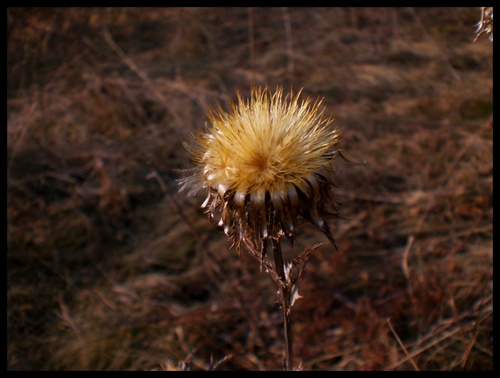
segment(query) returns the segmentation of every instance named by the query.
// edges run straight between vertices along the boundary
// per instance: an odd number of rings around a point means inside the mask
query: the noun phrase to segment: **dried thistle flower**
[[[182,188],[194,193],[202,188],[207,189],[208,195],[202,207],[206,208],[209,215],[224,227],[224,232],[233,238],[239,248],[241,242],[249,240],[263,252],[267,238],[285,236],[292,242],[298,226],[305,220],[317,226],[335,246],[334,239],[327,221],[328,217],[337,215],[337,203],[334,196],[332,177],[333,169],[332,160],[338,152],[334,148],[339,139],[339,131],[329,127],[333,119],[323,117],[324,112],[321,108],[321,99],[312,103],[310,99],[299,101],[300,91],[295,96],[291,94],[284,97],[281,86],[272,94],[269,88],[253,87],[250,100],[246,100],[238,93],[236,102],[231,104],[231,111],[225,113],[219,105],[218,110],[209,113],[209,123],[206,132],[199,134],[193,146],[185,146],[191,151],[196,168],[190,171],[188,176],[181,180]]]
[[[489,39],[493,42],[493,7],[481,7],[481,18],[477,25],[476,33],[476,37],[473,42],[475,42],[484,34],[489,35]]]
[[[343,157],[335,147],[339,139],[339,130],[330,127],[333,119],[324,117],[320,99],[312,103],[310,99],[299,101],[300,93],[283,96],[283,89],[279,86],[273,94],[269,88],[253,87],[249,100],[244,100],[239,93],[229,112],[223,111],[219,105],[217,110],[209,113],[209,124],[205,132],[200,132],[192,146],[186,146],[191,152],[196,165],[181,181],[181,188],[193,194],[204,188],[209,193],[202,206],[235,242],[239,251],[242,244],[249,254],[258,259],[278,285],[279,305],[282,312],[285,338],[283,364],[284,370],[293,370],[293,346],[291,310],[296,300],[301,298],[296,287],[309,258],[319,245],[305,250],[289,263],[284,261],[281,246],[281,239],[284,235],[293,243],[297,228],[303,221],[308,221],[318,227],[335,246],[335,242],[327,221],[328,217],[337,215],[338,205],[333,192],[333,159],[337,154]],[[274,263],[265,255],[268,243],[272,248]]]

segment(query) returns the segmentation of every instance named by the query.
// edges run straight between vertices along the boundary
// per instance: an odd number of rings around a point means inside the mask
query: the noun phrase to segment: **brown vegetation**
[[[342,131],[341,152],[353,161],[367,160],[361,168],[339,162],[336,177],[343,218],[335,221],[334,235],[340,252],[335,252],[322,233],[309,226],[302,228],[294,248],[297,252],[323,241],[310,259],[300,283],[301,298],[294,307],[294,354],[304,370],[487,370],[493,367],[492,240],[492,144],[493,80],[492,43],[485,37],[472,44],[480,8],[7,8],[7,361],[9,370],[281,370],[283,341],[281,319],[271,281],[253,258],[230,249],[223,232],[208,221],[197,200],[178,195],[177,170],[192,166],[182,144],[194,131],[204,126],[207,110],[219,102],[224,108],[239,90],[245,97],[253,84],[284,85],[312,97],[320,97]]]

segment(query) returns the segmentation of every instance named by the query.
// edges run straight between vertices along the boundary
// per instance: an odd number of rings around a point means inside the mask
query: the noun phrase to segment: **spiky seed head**
[[[334,197],[332,175],[333,171],[332,160],[337,152],[334,148],[339,139],[339,131],[331,126],[333,119],[324,117],[324,111],[321,107],[321,99],[312,103],[309,98],[299,102],[300,93],[283,96],[283,89],[279,86],[273,94],[269,88],[253,87],[250,99],[244,99],[239,93],[229,112],[223,111],[220,106],[214,111],[209,112],[209,122],[205,132],[200,132],[193,144],[186,147],[191,151],[196,168],[181,180],[182,189],[188,189],[191,194],[204,187],[209,194],[202,206],[237,243],[247,238],[261,248],[269,237],[279,238],[285,236],[292,241],[298,227],[304,219],[317,226],[335,246],[334,239],[326,220],[330,216],[337,214],[337,204]]]

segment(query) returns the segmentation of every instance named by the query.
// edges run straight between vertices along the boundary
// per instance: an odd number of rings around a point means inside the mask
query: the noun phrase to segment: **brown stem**
[[[275,261],[276,271],[281,280],[280,291],[282,295],[281,308],[283,315],[283,319],[285,339],[284,364],[284,370],[288,371],[293,369],[293,344],[291,310],[291,288],[288,283],[285,275],[283,255],[281,249],[280,240],[276,238],[272,238],[273,252]]]

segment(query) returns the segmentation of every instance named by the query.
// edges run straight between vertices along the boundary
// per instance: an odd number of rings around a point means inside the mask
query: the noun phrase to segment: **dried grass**
[[[342,215],[335,233],[340,254],[325,243],[310,259],[300,287],[302,298],[294,308],[295,355],[305,370],[491,370],[493,366],[492,271],[492,111],[492,43],[483,37],[472,43],[480,8],[205,8],[8,8],[7,111],[7,369],[14,370],[280,370],[282,349],[281,318],[269,289],[271,282],[246,255],[227,250],[228,241],[208,223],[196,201],[188,202],[176,193],[177,168],[187,168],[190,159],[181,144],[191,132],[204,124],[206,110],[218,101],[225,105],[236,86],[246,97],[253,83],[275,85],[292,82],[294,89],[304,87],[307,95],[326,97],[324,102],[343,131],[343,152],[353,160],[368,160],[364,168],[340,167]],[[314,228],[304,227],[294,249],[299,251],[325,239]]]

